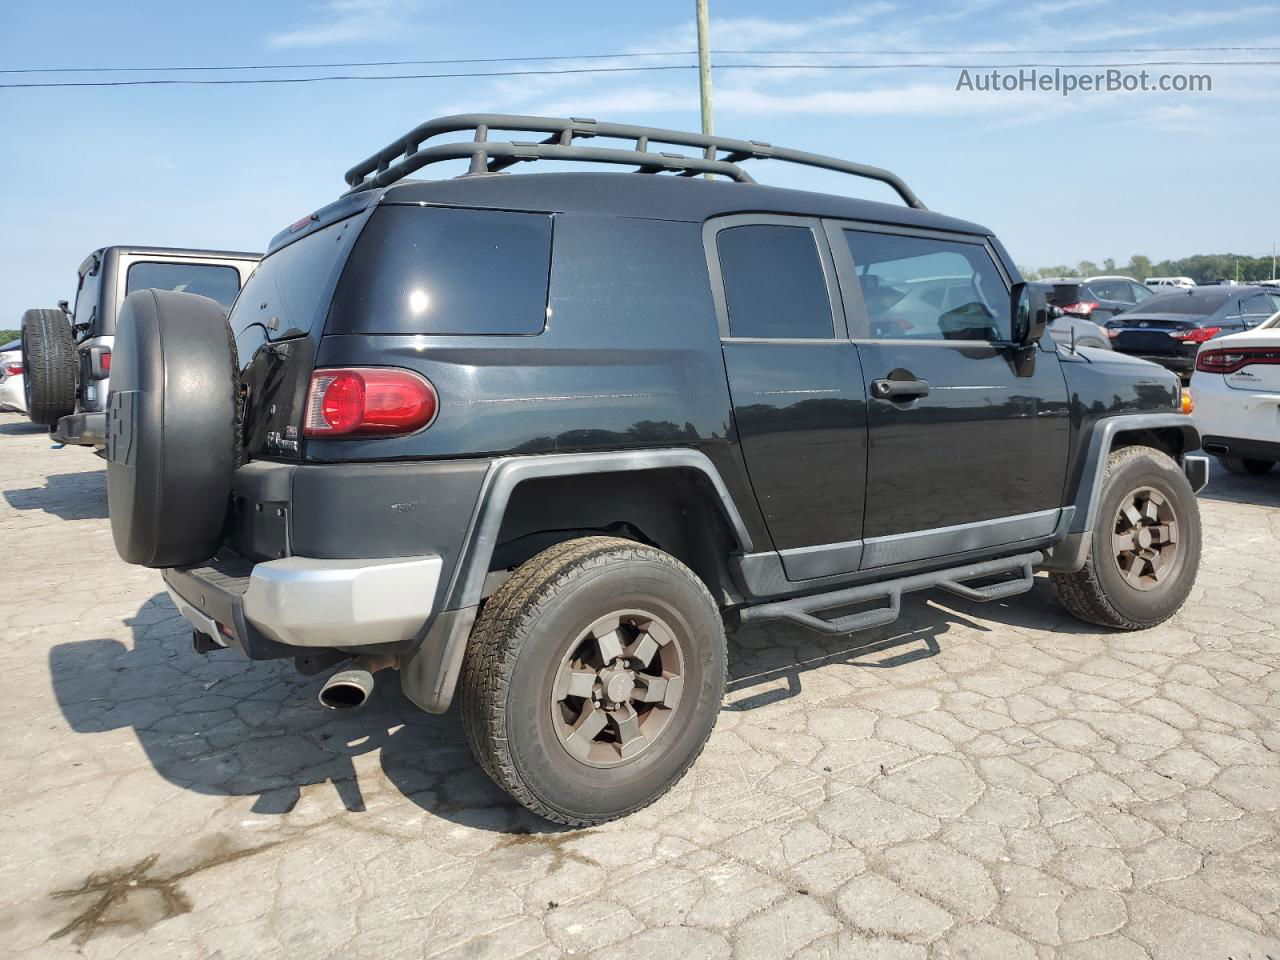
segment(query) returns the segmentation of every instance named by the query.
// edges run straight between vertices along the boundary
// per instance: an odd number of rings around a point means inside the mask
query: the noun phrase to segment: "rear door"
[[[1258,326],[1264,322],[1280,308],[1280,295],[1274,295],[1266,293],[1255,293],[1245,298],[1242,303],[1241,310],[1243,323],[1246,329],[1251,329]]]
[[[856,345],[867,385],[868,449],[863,569],[948,555],[1048,536],[1058,523],[1066,473],[1070,429],[1067,389],[1056,350],[1016,351],[999,343],[1010,338],[1009,279],[990,245],[982,237],[833,221],[827,223],[851,338]]]
[[[750,215],[724,218],[708,224],[703,234],[721,328],[722,346],[737,435],[754,492],[788,579],[801,580],[857,570],[860,561],[866,460],[866,413],[862,375],[856,350],[847,339],[835,276],[819,221],[811,218]]]

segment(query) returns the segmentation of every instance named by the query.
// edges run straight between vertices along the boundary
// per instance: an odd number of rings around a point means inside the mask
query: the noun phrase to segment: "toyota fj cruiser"
[[[1173,373],[1105,350],[1058,351],[1013,261],[988,229],[931,212],[887,170],[748,141],[575,119],[474,115],[428,121],[347,172],[347,194],[278,234],[226,320],[212,301],[155,290],[130,295],[119,319],[108,428],[108,478],[112,534],[124,560],[159,568],[201,651],[232,646],[253,659],[292,657],[304,673],[344,664],[319,694],[328,707],[360,705],[380,668],[396,668],[404,694],[427,711],[445,712],[457,691],[466,734],[478,763],[521,804],[561,824],[596,824],[648,805],[682,777],[709,738],[726,683],[726,625],[777,618],[830,636],[892,623],[904,593],[936,587],[973,600],[1004,599],[1031,589],[1035,570],[1047,570],[1066,609],[1095,625],[1140,630],[1171,617],[1192,589],[1202,544],[1196,496],[1208,469]],[[905,206],[758,186],[742,165],[759,157],[825,168],[889,185]],[[511,166],[543,160],[605,162],[648,174],[579,172],[505,176]],[[467,175],[415,182],[405,176],[440,160],[469,160]]]
[[[22,318],[22,347],[26,373],[25,386],[28,416],[33,422],[49,428],[59,442],[100,447],[105,443],[105,419],[115,329],[120,306],[127,294],[146,288],[180,291],[212,298],[226,311],[261,255],[252,253],[135,246],[109,246],[93,251],[79,267],[74,311],[64,300],[57,309],[31,309]]]

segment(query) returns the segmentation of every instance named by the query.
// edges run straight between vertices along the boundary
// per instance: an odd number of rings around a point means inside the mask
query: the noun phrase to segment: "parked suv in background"
[[[109,246],[93,251],[79,267],[74,311],[62,304],[58,309],[31,309],[22,316],[23,350],[27,365],[28,415],[33,422],[50,428],[63,443],[103,446],[105,439],[105,418],[116,321],[121,302],[129,293],[148,288],[178,291],[209,297],[227,311],[261,255],[252,253],[139,246]]]
[[[1048,570],[1066,608],[1092,623],[1131,630],[1171,617],[1192,588],[1200,553],[1197,490],[1207,477],[1194,422],[1180,413],[1178,379],[1157,367],[1101,351],[1061,354],[1005,249],[987,228],[930,212],[888,171],[749,141],[575,119],[473,115],[424,123],[347,173],[348,193],[276,236],[227,321],[209,300],[153,290],[130,295],[120,316],[110,408],[108,486],[113,537],[124,560],[162,569],[173,601],[194,627],[197,650],[234,647],[253,659],[291,657],[304,672],[345,665],[320,688],[326,706],[358,706],[372,691],[376,670],[395,669],[410,701],[441,713],[458,693],[465,733],[478,763],[522,805],[562,824],[600,823],[647,805],[677,782],[707,742],[726,686],[726,624],[778,619],[830,636],[893,623],[906,592],[936,587],[973,600],[1003,600],[1031,589],[1034,569]],[[887,183],[905,206],[759,186],[741,165],[753,157],[801,163]],[[658,176],[597,172],[501,175],[514,165],[543,159],[613,163]],[[403,179],[430,163],[467,159],[471,174],[440,182]]]
[[[1115,350],[1155,362],[1186,377],[1191,375],[1200,345],[1217,337],[1251,329],[1265,322],[1280,306],[1280,291],[1259,286],[1200,286],[1193,288],[1172,290],[1152,296],[1141,305],[1107,323],[1106,329]]]
[[[1084,278],[1047,278],[1042,281],[1057,285],[1078,284],[1080,288],[1079,300],[1059,305],[1065,313],[1088,319],[1098,324],[1103,324],[1117,315],[1126,311],[1153,295],[1153,291],[1132,278],[1121,276],[1096,276]]]

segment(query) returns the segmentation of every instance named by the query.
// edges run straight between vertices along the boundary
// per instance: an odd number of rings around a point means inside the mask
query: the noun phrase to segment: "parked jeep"
[[[1155,626],[1179,609],[1195,580],[1202,542],[1196,494],[1208,477],[1194,422],[1181,413],[1178,378],[1155,365],[1103,351],[1058,352],[1013,261],[987,228],[929,212],[897,176],[872,167],[755,142],[583,120],[475,115],[428,121],[347,172],[348,193],[277,235],[226,321],[211,301],[153,289],[129,295],[119,318],[108,432],[110,514],[115,543],[125,561],[163,569],[171,598],[194,628],[197,650],[233,647],[252,659],[291,658],[304,673],[344,666],[324,683],[319,699],[333,709],[362,704],[382,668],[397,669],[404,694],[428,712],[445,712],[456,695],[475,759],[516,800],[550,820],[582,826],[622,816],[654,801],[682,777],[709,738],[726,684],[726,625],[774,619],[833,636],[894,622],[904,593],[936,587],[973,600],[1001,600],[1030,590],[1035,570],[1047,570],[1066,609],[1088,622],[1122,630]],[[904,206],[757,185],[743,167],[754,157],[805,164],[888,184]],[[608,162],[649,174],[582,172],[505,175],[510,166],[542,160]],[[467,175],[432,182],[403,179],[430,163],[469,160]]]
[[[59,442],[102,447],[105,441],[105,414],[111,371],[113,343],[120,305],[128,294],[146,288],[181,291],[211,298],[227,311],[261,255],[252,253],[137,246],[109,246],[93,251],[79,267],[74,310],[64,300],[57,309],[26,310],[22,319],[22,349],[26,370],[25,387],[28,416],[33,422],[49,428]]]

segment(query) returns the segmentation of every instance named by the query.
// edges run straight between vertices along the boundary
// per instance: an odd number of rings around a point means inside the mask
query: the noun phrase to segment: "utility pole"
[[[702,134],[711,136],[714,131],[712,107],[711,72],[709,41],[708,0],[695,0],[698,49],[701,120]],[[707,179],[713,179],[713,174],[707,174]]]
[[[1276,249],[1277,251],[1276,243],[1273,241],[1272,268],[1272,280],[1277,280],[1277,275],[1276,270],[1277,258]]]

